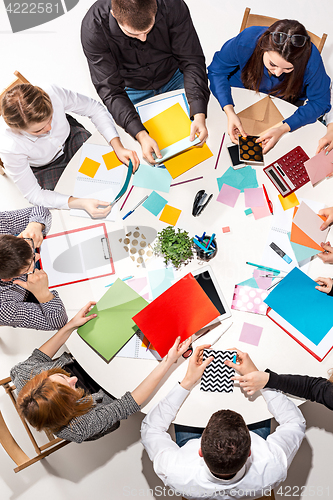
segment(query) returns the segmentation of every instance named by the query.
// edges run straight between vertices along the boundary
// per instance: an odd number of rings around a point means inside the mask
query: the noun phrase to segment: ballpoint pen
[[[271,200],[269,199],[268,194],[264,185],[264,184],[262,185],[264,194],[269,208],[271,214],[273,215],[273,205]]]
[[[123,220],[125,219],[135,211],[137,207],[138,208],[148,197],[148,195],[146,195],[137,205],[122,218]]]

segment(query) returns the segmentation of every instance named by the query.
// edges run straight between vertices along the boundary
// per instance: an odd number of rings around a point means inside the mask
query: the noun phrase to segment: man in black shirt
[[[157,143],[151,138],[142,124],[133,104],[149,97],[166,91],[184,87],[190,107],[190,115],[192,120],[191,139],[198,135],[202,143],[206,140],[208,134],[205,123],[209,93],[204,55],[187,6],[183,0],[98,0],[89,10],[82,22],[81,37],[84,52],[87,58],[93,83],[99,95],[117,123],[140,142],[144,157],[150,162],[154,164],[153,151],[157,157],[161,157]]]

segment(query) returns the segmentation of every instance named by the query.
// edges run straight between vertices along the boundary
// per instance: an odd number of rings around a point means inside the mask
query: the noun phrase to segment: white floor
[[[168,498],[174,496],[171,491],[163,490],[163,486],[154,473],[150,462],[139,441],[139,432],[142,415],[137,414],[121,424],[119,431],[96,442],[78,445],[72,444],[45,460],[16,475],[11,460],[0,449],[0,500],[32,499],[65,500],[70,498],[91,499],[95,495],[97,499],[146,498]],[[35,84],[50,81],[95,97],[96,93],[91,83],[87,65],[80,43],[80,22],[92,2],[88,0],[80,0],[78,5],[67,14],[45,25],[20,33],[12,34],[3,2],[0,3],[0,36],[1,58],[0,88],[4,87],[11,81],[13,71],[17,69],[30,81]],[[253,1],[241,0],[232,4],[218,0],[189,0],[187,1],[209,65],[215,51],[228,39],[238,33],[245,7],[250,6],[253,12],[279,18],[296,18],[317,35],[326,32],[329,36],[322,54],[328,73],[333,75],[333,32],[331,28],[333,17],[333,0],[323,0],[316,2],[308,0]],[[333,422],[332,413],[322,406],[309,402],[301,406],[308,423],[306,437],[289,471],[288,477],[279,492],[284,496],[326,498],[333,497],[333,475],[331,474],[330,453],[333,446]],[[26,357],[34,347],[42,344],[46,334],[30,331],[20,331],[2,327],[0,333],[0,378],[7,376],[12,365]],[[12,409],[4,394],[0,392],[0,408],[9,420],[12,414]],[[19,429],[20,422],[12,421],[13,430]],[[6,209],[2,206],[0,195],[0,210]],[[84,123],[91,129],[89,122]]]

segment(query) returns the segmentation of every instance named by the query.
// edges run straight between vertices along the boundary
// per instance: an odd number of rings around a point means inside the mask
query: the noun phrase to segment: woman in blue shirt
[[[308,100],[305,105],[299,107],[291,116],[284,120],[282,125],[263,134],[256,142],[262,142],[264,154],[268,152],[277,142],[284,133],[295,130],[300,127],[313,122],[322,115],[330,110],[330,79],[326,73],[322,59],[317,49],[311,42],[308,34],[304,27],[298,21],[288,20],[279,20],[268,28],[255,26],[247,28],[234,38],[226,42],[220,51],[215,53],[212,63],[208,68],[208,74],[212,92],[218,100],[228,119],[228,132],[233,142],[237,143],[238,134],[246,135],[240,120],[234,112],[234,105],[231,94],[231,86],[246,88],[276,96],[292,103]]]

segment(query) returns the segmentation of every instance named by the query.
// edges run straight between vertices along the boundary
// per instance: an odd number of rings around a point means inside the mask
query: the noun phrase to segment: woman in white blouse
[[[106,217],[111,209],[109,200],[82,199],[59,193],[53,190],[63,170],[71,158],[91,134],[71,116],[65,113],[72,112],[90,118],[98,130],[111,145],[120,161],[128,165],[131,158],[134,171],[139,167],[139,160],[136,152],[125,149],[120,140],[111,115],[100,103],[86,96],[64,89],[53,84],[44,89],[28,84],[15,86],[3,96],[0,123],[0,157],[5,167],[6,172],[10,175],[25,198],[32,204],[61,209],[76,208],[85,210],[94,218]]]

